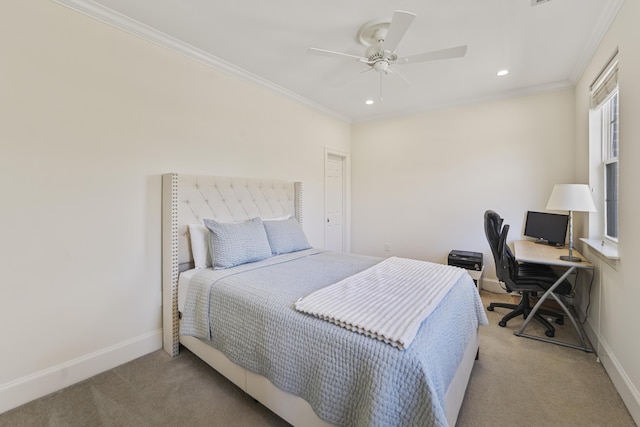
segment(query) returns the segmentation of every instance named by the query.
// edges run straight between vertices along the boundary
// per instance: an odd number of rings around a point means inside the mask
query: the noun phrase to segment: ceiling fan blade
[[[315,48],[312,47],[307,50],[308,55],[309,54],[333,57],[347,57],[356,59],[360,61],[367,62],[367,58],[360,56],[339,52],[331,51],[323,49]]]
[[[398,45],[410,26],[416,16],[414,13],[398,10],[397,10],[394,13],[384,40],[383,49],[394,53]]]
[[[446,59],[457,58],[465,56],[468,46],[464,45],[435,51],[412,55],[398,59],[395,63],[399,64],[403,64],[439,60]]]
[[[411,87],[415,87],[414,86],[410,80],[409,80],[402,74],[397,70],[395,69],[390,69],[388,70],[390,74],[395,75],[399,77],[407,84]]]

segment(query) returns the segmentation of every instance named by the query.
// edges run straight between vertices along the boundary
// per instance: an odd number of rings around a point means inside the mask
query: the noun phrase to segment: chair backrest
[[[496,270],[497,268],[497,262],[500,257],[499,248],[498,249],[499,244],[500,236],[503,220],[497,213],[491,210],[487,210],[484,215],[484,225],[485,235],[491,249],[494,260],[496,263]]]
[[[491,210],[486,210],[484,217],[484,221],[485,233],[493,255],[496,269],[496,277],[510,289],[515,289],[514,279],[518,276],[518,264],[507,243],[507,239],[509,228],[508,224],[503,225],[503,220],[497,213]]]

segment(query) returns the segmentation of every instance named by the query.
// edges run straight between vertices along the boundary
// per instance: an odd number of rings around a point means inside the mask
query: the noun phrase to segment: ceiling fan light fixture
[[[376,61],[373,65],[373,67],[376,71],[385,73],[388,71],[389,67],[389,63],[385,60],[378,60],[380,61]]]

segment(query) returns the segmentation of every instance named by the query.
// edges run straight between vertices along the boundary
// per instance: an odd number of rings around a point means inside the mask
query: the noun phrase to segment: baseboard
[[[634,385],[617,359],[606,341],[602,339],[588,321],[584,323],[584,330],[598,356],[600,361],[626,406],[627,409],[637,425],[640,425],[640,392]]]
[[[508,292],[504,289],[502,284],[496,279],[491,279],[483,278],[482,283],[482,290],[495,293],[506,293]]]
[[[36,399],[59,390],[135,359],[144,355],[162,348],[162,330],[156,330],[89,354],[34,373],[7,383],[0,385],[0,414]]]

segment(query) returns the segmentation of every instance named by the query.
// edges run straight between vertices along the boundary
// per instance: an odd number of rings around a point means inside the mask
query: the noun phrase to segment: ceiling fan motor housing
[[[369,61],[370,62],[372,63],[378,60],[379,60],[383,59],[382,50],[382,46],[379,44],[369,46],[366,50],[365,55]]]

